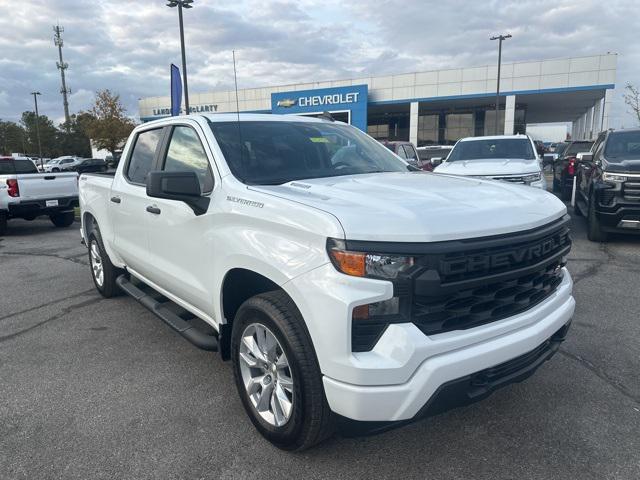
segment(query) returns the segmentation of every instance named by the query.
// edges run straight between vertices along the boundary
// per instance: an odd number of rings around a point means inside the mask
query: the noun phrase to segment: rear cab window
[[[163,128],[144,131],[137,134],[129,160],[126,167],[125,176],[131,183],[142,185],[146,183],[147,176],[153,167],[156,153],[163,134]]]

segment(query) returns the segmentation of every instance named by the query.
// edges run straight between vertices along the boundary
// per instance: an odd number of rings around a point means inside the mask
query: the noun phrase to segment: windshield
[[[233,174],[244,183],[253,184],[281,184],[296,180],[379,172],[398,172],[407,171],[411,168],[382,145],[357,129],[350,126],[325,122],[319,123],[287,121],[245,121],[241,122],[210,122],[210,126]]]
[[[605,157],[610,160],[640,159],[640,131],[632,131],[630,132],[615,132],[610,134],[607,140],[604,153]]]
[[[501,138],[499,139],[473,140],[458,142],[447,158],[447,162],[470,160],[499,159],[535,159],[536,156],[529,140],[525,138]]]
[[[570,144],[568,148],[562,153],[565,155],[576,155],[579,153],[584,153],[589,152],[594,142],[575,142]]]

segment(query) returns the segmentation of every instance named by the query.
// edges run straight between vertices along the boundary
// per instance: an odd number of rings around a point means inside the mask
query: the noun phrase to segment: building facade
[[[499,112],[496,125],[495,103],[496,99],[497,65],[400,74],[244,89],[238,91],[237,104],[235,91],[190,94],[191,113],[235,112],[238,104],[240,112],[255,112],[279,114],[314,115],[330,112],[336,119],[350,123],[380,140],[408,140],[417,145],[450,144],[463,137],[496,134],[526,133],[526,124],[569,122],[573,124],[572,139],[590,138],[608,127],[612,95],[615,86],[617,54],[511,63],[504,63],[501,68]],[[139,112],[142,122],[170,115],[170,96],[144,98],[139,101]]]

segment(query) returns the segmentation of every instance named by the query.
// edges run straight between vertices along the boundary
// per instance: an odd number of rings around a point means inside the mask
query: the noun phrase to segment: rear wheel
[[[245,410],[256,428],[264,437],[278,447],[287,450],[303,450],[321,442],[333,433],[333,418],[325,397],[320,370],[311,341],[304,326],[302,317],[292,300],[281,290],[253,296],[240,307],[233,323],[231,346],[235,382]]]
[[[75,219],[75,215],[74,211],[65,212],[59,213],[52,215],[50,215],[50,219],[55,226],[61,228],[68,227],[73,224]]]
[[[116,283],[117,277],[125,272],[112,264],[104,247],[100,234],[98,230],[94,230],[88,237],[88,241],[89,259],[93,281],[97,289],[103,297],[108,298],[119,294],[120,290]]]
[[[588,229],[587,234],[589,241],[599,242],[603,242],[607,240],[608,236],[607,232],[603,232],[601,224],[597,216],[595,208],[595,199],[593,194],[591,194],[589,200],[589,205],[587,217],[587,223]]]
[[[560,196],[562,200],[566,201],[571,199],[572,191],[572,187],[570,188],[567,184],[567,179],[565,175],[562,175],[561,179],[560,188]]]

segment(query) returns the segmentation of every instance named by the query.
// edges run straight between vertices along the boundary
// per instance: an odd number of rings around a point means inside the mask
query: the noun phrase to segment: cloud
[[[489,35],[508,31],[515,36],[505,44],[504,61],[514,61],[619,52],[618,86],[630,80],[640,84],[640,48],[635,38],[640,25],[634,0],[611,0],[605,4],[594,0],[492,1],[488,2],[403,0],[302,0],[294,1],[238,0],[232,3],[195,0],[193,8],[184,14],[190,92],[198,92],[233,88],[231,51],[236,49],[239,86],[252,87],[495,63],[495,43],[488,40]],[[65,28],[63,52],[68,63],[67,78],[71,90],[70,105],[73,112],[89,107],[94,92],[105,87],[119,93],[130,114],[137,115],[137,100],[141,97],[167,95],[169,63],[180,64],[177,13],[161,0],[138,2],[122,0],[24,0],[14,3],[0,19],[0,30],[11,33],[0,36],[0,90],[0,119],[18,119],[22,111],[34,109],[29,92],[37,89],[43,93],[38,102],[42,112],[59,121],[63,114],[52,26],[58,19]],[[629,122],[618,92],[614,112],[614,123]]]

